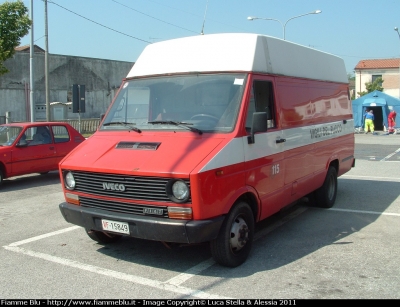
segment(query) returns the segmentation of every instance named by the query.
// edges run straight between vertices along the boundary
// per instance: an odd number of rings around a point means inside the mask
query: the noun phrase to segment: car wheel
[[[336,199],[337,191],[337,172],[335,168],[331,166],[330,166],[327,173],[325,180],[323,184],[320,188],[315,191],[315,204],[317,207],[326,208],[331,208],[334,204]]]
[[[99,243],[104,244],[112,243],[117,241],[123,236],[114,234],[88,229],[85,229],[86,232],[89,237],[93,240]]]
[[[221,227],[218,237],[210,242],[211,253],[215,261],[223,266],[232,267],[236,267],[242,264],[247,258],[250,252],[254,235],[254,225],[255,223],[253,213],[249,206],[246,202],[240,201],[233,207],[225,219]]]

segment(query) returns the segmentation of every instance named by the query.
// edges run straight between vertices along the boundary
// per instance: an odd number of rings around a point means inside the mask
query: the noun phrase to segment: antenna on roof
[[[205,12],[204,16],[203,23],[201,31],[201,35],[204,35],[204,31],[203,33],[204,27],[206,16],[208,4],[208,0],[207,0]]]

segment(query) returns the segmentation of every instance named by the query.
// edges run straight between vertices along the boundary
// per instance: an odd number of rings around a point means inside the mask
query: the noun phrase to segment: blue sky
[[[400,38],[393,27],[400,27],[400,0],[212,0],[48,0],[48,41],[50,53],[135,62],[144,47],[153,42],[200,34],[205,16],[203,32],[207,34],[226,32],[255,33],[283,38],[283,26],[277,21],[256,20],[248,21],[247,16],[278,19],[284,24],[290,18],[318,10],[323,13],[304,16],[290,20],[285,27],[286,40],[334,54],[344,59],[347,72],[352,73],[357,63],[363,59],[400,58]],[[40,0],[33,0],[34,24],[34,43],[45,49],[44,1]],[[21,40],[21,45],[30,44],[30,34]],[[31,0],[23,0],[26,6],[31,10]]]

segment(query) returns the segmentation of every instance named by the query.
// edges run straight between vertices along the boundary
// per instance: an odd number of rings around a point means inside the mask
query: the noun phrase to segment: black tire
[[[211,252],[215,261],[221,265],[229,267],[236,267],[244,263],[248,256],[252,247],[252,245],[254,234],[254,227],[255,223],[253,213],[249,206],[246,202],[240,201],[233,207],[225,219],[221,227],[218,237],[210,242]]]
[[[337,172],[335,168],[331,166],[330,166],[323,184],[320,188],[315,191],[315,204],[317,207],[324,208],[331,208],[334,204],[336,199],[337,191]]]
[[[85,229],[88,236],[93,240],[99,243],[103,244],[107,244],[115,242],[119,240],[123,236],[115,234],[114,234],[98,231],[87,229]]]

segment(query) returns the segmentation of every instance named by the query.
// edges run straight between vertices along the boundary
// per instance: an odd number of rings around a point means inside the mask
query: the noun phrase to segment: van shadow
[[[399,197],[400,183],[396,182],[389,182],[347,179],[339,179],[338,195],[335,206],[330,210],[317,208],[300,203],[257,224],[256,231],[256,239],[249,257],[245,263],[233,269],[214,264],[197,275],[205,276],[229,278],[250,276],[258,272],[272,270],[283,267],[313,253],[322,248],[333,244],[340,245],[354,244],[352,239],[347,237],[357,232],[374,222],[381,215],[377,214],[367,214],[360,212],[344,212],[336,209],[383,212]],[[182,273],[196,265],[209,259],[211,255],[208,243],[182,247],[177,245],[167,249],[162,243],[131,238],[124,238],[118,242],[98,248],[99,252],[111,257],[138,264]],[[364,199],[376,199],[379,194],[379,201],[370,202],[367,208]],[[298,209],[303,212],[290,219],[290,215]]]
[[[13,177],[3,180],[2,186],[0,188],[0,193],[4,192],[8,192],[28,189],[38,187],[48,186],[50,185],[59,184],[60,180],[59,171],[52,171],[43,175],[36,173],[28,175]]]

